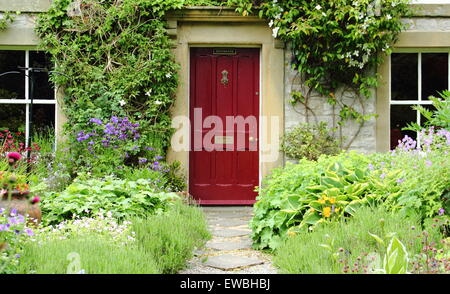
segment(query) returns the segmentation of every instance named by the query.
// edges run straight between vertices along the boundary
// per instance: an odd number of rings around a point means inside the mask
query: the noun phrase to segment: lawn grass
[[[131,245],[122,246],[101,238],[97,238],[94,233],[70,238],[65,240],[53,240],[45,241],[40,244],[36,242],[27,242],[24,246],[24,250],[20,260],[19,273],[58,274],[63,274],[76,268],[88,274],[146,274],[175,273],[184,267],[188,259],[192,257],[192,252],[196,246],[202,246],[210,236],[207,227],[207,223],[201,210],[196,207],[188,206],[178,203],[162,215],[152,215],[145,218],[132,218],[132,229],[135,233],[136,242]],[[72,255],[79,255],[79,267],[73,259]]]
[[[342,273],[344,265],[343,260],[350,266],[350,273],[354,263],[367,266],[371,262],[365,255],[379,254],[382,261],[390,238],[385,236],[395,231],[397,237],[406,247],[410,256],[419,253],[422,248],[420,222],[418,217],[407,218],[398,213],[388,212],[381,208],[372,209],[368,207],[362,209],[353,217],[346,222],[338,222],[324,225],[311,232],[303,232],[290,238],[280,247],[275,251],[274,264],[280,269],[281,273],[298,274],[327,274]],[[428,230],[431,239],[438,242],[440,236],[437,230]],[[385,245],[380,245],[374,238],[370,236],[369,232],[380,237],[386,241]]]

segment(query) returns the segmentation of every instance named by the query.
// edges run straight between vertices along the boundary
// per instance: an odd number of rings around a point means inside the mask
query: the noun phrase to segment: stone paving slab
[[[256,258],[240,256],[237,256],[229,254],[220,255],[209,257],[208,259],[204,264],[211,267],[220,269],[225,271],[250,266],[259,265],[265,262]]]
[[[249,230],[245,230],[227,229],[216,229],[212,231],[213,236],[222,237],[237,237],[249,235],[250,231]]]
[[[213,225],[225,227],[231,227],[248,225],[249,223],[249,221],[245,219],[215,219],[208,222],[212,225]]]
[[[248,239],[243,241],[239,240],[237,241],[219,242],[208,242],[205,247],[215,250],[231,251],[232,250],[251,249],[252,245],[252,242]]]
[[[250,235],[249,223],[253,214],[252,207],[247,207],[225,206],[223,207],[202,207],[206,217],[212,238],[205,246],[194,251],[194,258],[188,262],[188,268],[178,272],[184,274],[221,274],[225,273],[232,274],[269,274],[276,273],[276,269],[272,266],[271,256],[255,250],[251,248],[252,242]]]

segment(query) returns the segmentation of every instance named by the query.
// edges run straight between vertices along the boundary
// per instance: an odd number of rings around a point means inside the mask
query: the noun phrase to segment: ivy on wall
[[[306,110],[307,121],[309,114],[315,116],[314,111],[310,108],[309,103],[314,92],[325,98],[327,102],[338,109],[339,125],[343,125],[347,120],[354,120],[360,123],[360,129],[373,115],[365,112],[363,99],[371,97],[371,89],[377,86],[379,77],[376,72],[376,67],[380,65],[383,59],[383,53],[387,54],[391,53],[391,45],[397,40],[399,33],[405,28],[400,18],[410,14],[408,0],[282,0],[228,0],[228,5],[235,6],[237,11],[244,15],[257,14],[262,18],[266,18],[273,32],[273,36],[289,43],[292,47],[293,58],[291,63],[294,70],[298,72],[301,77],[301,84],[305,86],[301,91],[292,91],[291,103],[303,105]],[[345,102],[344,96],[353,98],[351,103]],[[357,110],[354,101],[358,101],[362,111]],[[340,95],[336,94],[341,89]],[[350,145],[353,138],[346,147]]]

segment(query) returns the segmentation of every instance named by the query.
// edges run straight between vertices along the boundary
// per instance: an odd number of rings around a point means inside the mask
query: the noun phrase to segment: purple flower
[[[33,236],[34,234],[34,233],[30,228],[26,228],[25,231],[25,233],[29,236]]]
[[[91,118],[90,121],[90,122],[94,123],[98,125],[102,125],[104,123],[99,119],[95,118]]]
[[[145,158],[140,158],[139,161],[139,163],[146,163],[148,160]]]
[[[398,179],[395,181],[399,184],[403,183],[404,181],[404,179]]]
[[[445,210],[442,208],[441,207],[438,211],[438,215],[441,216],[445,213]]]
[[[373,164],[369,163],[368,168],[370,169],[368,170],[373,170],[374,168]]]
[[[164,158],[161,156],[155,156],[155,160],[160,160]]]
[[[144,147],[144,149],[151,151],[155,151],[156,150],[151,147]]]
[[[432,162],[430,160],[426,160],[426,162],[425,162],[427,166],[430,166],[428,167],[432,166]]]
[[[381,179],[384,179],[386,176],[385,172],[384,174],[383,172],[380,176]]]

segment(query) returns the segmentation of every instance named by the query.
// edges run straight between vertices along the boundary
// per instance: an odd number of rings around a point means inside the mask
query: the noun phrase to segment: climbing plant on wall
[[[0,20],[0,31],[7,29],[8,25],[13,22],[14,22],[15,18],[11,13],[12,12],[5,11],[7,12],[4,12],[1,19]],[[18,14],[20,14],[20,12],[16,12],[16,16]]]
[[[298,71],[306,88],[301,91],[292,91],[291,104],[301,103],[306,109],[306,116],[310,113],[314,114],[308,103],[314,91],[324,97],[329,104],[338,106],[339,111],[338,115],[341,126],[346,121],[352,119],[363,125],[365,121],[372,117],[363,110],[358,112],[352,105],[339,98],[336,92],[340,89],[346,88],[343,92],[351,91],[354,100],[370,97],[372,88],[377,86],[378,77],[376,73],[376,68],[383,60],[383,53],[389,54],[391,50],[391,45],[396,41],[399,33],[405,28],[400,18],[409,14],[408,0],[280,0],[228,0],[228,5],[235,6],[237,11],[244,15],[255,14],[267,19],[273,32],[273,36],[289,43],[292,48],[293,58],[291,63],[294,70]]]
[[[56,64],[56,71],[60,73],[52,76],[53,80],[64,88],[63,109],[68,119],[69,140],[75,140],[77,135],[92,118],[107,120],[113,115],[140,122],[141,141],[147,140],[149,144],[156,144],[163,149],[167,148],[171,134],[169,110],[174,100],[174,95],[177,85],[177,66],[171,52],[171,42],[166,33],[163,17],[167,10],[181,8],[184,2],[179,0],[125,0],[121,1],[109,0],[85,0],[79,1],[55,0],[47,13],[41,14],[38,20],[37,31],[42,41],[41,47],[52,55]]]

